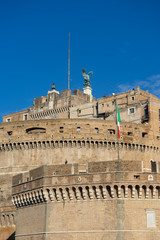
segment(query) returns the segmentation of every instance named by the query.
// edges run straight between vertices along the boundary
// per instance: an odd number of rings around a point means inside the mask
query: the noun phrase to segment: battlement
[[[52,177],[56,178],[60,176],[67,176],[83,174],[94,174],[101,173],[118,172],[142,172],[142,162],[140,161],[124,161],[120,160],[120,162],[118,161],[112,161],[96,162],[92,162],[81,164],[75,163],[71,164],[51,165],[41,166],[26,173],[22,173],[17,175],[13,177],[12,184],[13,186],[25,183],[46,177]]]

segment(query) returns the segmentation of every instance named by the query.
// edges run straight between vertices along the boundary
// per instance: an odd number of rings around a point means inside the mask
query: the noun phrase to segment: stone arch
[[[33,127],[26,129],[26,133],[29,134],[33,134],[46,133],[46,128],[40,127]]]
[[[103,190],[103,186],[101,185],[99,185],[100,194],[103,199],[104,197]]]
[[[114,185],[114,195],[117,199],[118,197],[118,185]]]
[[[78,186],[79,193],[81,198],[84,199],[83,192],[83,190],[81,186],[79,188]]]
[[[89,188],[89,186],[87,186],[86,185],[85,190],[86,188],[87,198],[91,199]]]
[[[128,198],[132,198],[132,195],[133,189],[132,185],[129,185],[128,188]]]
[[[70,195],[70,191],[68,187],[64,190],[66,190],[67,196],[68,199],[71,200]]]
[[[153,198],[153,186],[151,184],[149,187],[149,198]]]
[[[96,193],[96,186],[92,186],[94,197],[95,198],[97,198]]]
[[[108,184],[106,187],[107,193],[107,198],[112,198],[111,192],[111,188]]]
[[[141,186],[137,185],[135,187],[135,198],[139,198],[140,194],[140,187]]]
[[[73,198],[74,200],[77,199],[76,188],[74,187],[72,187],[73,194]]]
[[[125,198],[125,191],[126,193],[125,186],[124,185],[121,185],[121,198]]]
[[[146,185],[143,185],[142,188],[142,198],[144,198],[145,200],[147,191]]]

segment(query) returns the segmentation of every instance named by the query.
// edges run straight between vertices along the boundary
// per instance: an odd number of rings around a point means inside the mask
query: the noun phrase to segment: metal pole
[[[70,89],[70,31],[69,33],[69,37],[68,50],[68,89]]]

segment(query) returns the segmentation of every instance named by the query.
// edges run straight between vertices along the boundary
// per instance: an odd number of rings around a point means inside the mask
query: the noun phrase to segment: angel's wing
[[[82,68],[82,75],[84,76],[86,72],[86,70]]]
[[[93,71],[90,71],[87,75],[93,74]]]

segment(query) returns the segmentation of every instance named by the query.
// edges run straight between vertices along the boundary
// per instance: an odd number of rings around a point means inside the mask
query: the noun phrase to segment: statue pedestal
[[[92,102],[92,97],[93,99],[92,92],[92,88],[88,86],[86,87],[84,87],[83,90],[84,93],[90,96],[90,102]]]

